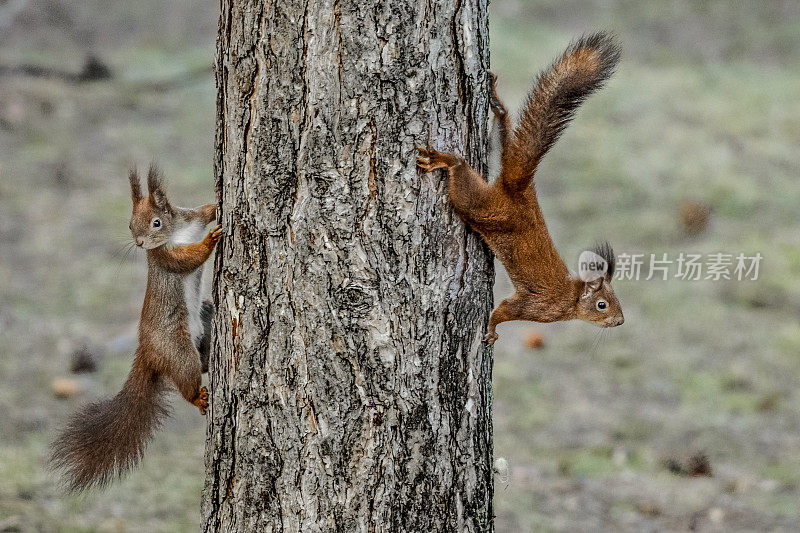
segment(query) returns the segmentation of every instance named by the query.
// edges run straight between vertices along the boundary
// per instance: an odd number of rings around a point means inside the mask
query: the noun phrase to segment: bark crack
[[[449,146],[478,163],[485,157],[487,98],[484,80],[486,11],[484,0],[402,0],[246,2],[241,0],[222,7],[217,62],[218,106],[216,171],[226,234],[216,265],[217,349],[211,367],[213,403],[207,449],[209,475],[205,491],[205,531],[491,531],[491,514],[490,351],[473,340],[481,337],[491,310],[491,270],[488,252],[454,215],[446,196],[447,187],[438,174],[421,175],[415,168],[415,145]]]

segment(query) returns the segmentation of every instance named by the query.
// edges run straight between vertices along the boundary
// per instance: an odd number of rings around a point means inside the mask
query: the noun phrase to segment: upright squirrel
[[[147,443],[168,411],[164,396],[167,391],[166,377],[171,380],[185,399],[199,408],[201,414],[205,414],[208,403],[208,390],[201,386],[201,373],[207,371],[210,325],[213,308],[208,302],[201,302],[200,284],[203,264],[209,258],[221,236],[221,226],[216,226],[202,238],[205,226],[216,219],[216,205],[210,204],[193,209],[174,207],[167,199],[162,175],[154,165],[148,171],[148,197],[143,197],[139,177],[134,169],[129,175],[133,208],[130,227],[136,245],[147,252],[148,277],[138,333],[138,345],[130,373],[120,392],[114,397],[85,405],[71,419],[52,447],[52,465],[64,472],[67,485],[72,490],[105,485],[134,466],[142,456]]]
[[[498,337],[495,329],[499,323],[512,320],[526,320],[545,322],[580,319],[605,327],[620,326],[624,320],[622,310],[611,286],[615,262],[613,251],[607,242],[594,250],[608,263],[605,275],[588,282],[572,275],[554,246],[538,203],[532,180],[539,162],[568,124],[577,108],[590,94],[599,89],[612,73],[619,59],[620,52],[612,37],[604,33],[597,33],[580,39],[569,46],[560,58],[539,75],[522,113],[519,126],[514,130],[508,114],[496,91],[496,77],[491,73],[492,89],[490,104],[499,126],[501,150],[501,172],[496,182],[491,185],[461,157],[427,148],[419,148],[418,165],[425,171],[447,168],[449,175],[449,195],[457,214],[481,235],[506,268],[516,291],[513,296],[501,302],[491,315],[485,340],[492,345]]]

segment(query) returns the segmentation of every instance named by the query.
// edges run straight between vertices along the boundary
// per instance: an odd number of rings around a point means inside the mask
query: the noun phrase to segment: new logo
[[[602,277],[607,273],[608,265],[605,259],[592,251],[584,251],[579,255],[578,268],[578,273],[581,280],[585,282],[590,282]]]

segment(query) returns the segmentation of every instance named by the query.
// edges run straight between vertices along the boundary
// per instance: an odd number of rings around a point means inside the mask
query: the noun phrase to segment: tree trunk
[[[442,171],[424,175],[415,168],[416,145],[428,145],[464,155],[478,169],[486,168],[488,29],[486,0],[222,1],[216,68],[218,96],[216,176],[224,235],[216,256],[214,347],[210,371],[211,393],[203,513],[205,531],[421,531],[491,531],[492,523],[491,351],[481,342],[492,303],[493,270],[487,248],[452,212]]]

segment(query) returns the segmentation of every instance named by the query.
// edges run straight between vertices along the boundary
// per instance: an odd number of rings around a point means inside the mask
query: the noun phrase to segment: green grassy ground
[[[762,5],[724,9],[727,4],[709,2],[705,9],[688,4],[612,2],[609,9],[541,3],[495,5],[492,26],[492,64],[510,101],[521,102],[533,72],[556,56],[571,36],[600,27],[616,30],[623,44],[625,59],[606,90],[589,100],[570,129],[547,158],[537,177],[542,206],[562,255],[576,268],[577,254],[599,238],[609,238],[619,252],[641,253],[718,252],[762,254],[764,258],[758,282],[619,281],[614,284],[625,309],[626,325],[603,333],[595,346],[596,330],[585,324],[514,325],[499,329],[494,380],[496,395],[496,454],[509,459],[509,482],[497,484],[498,530],[595,530],[690,529],[793,529],[799,518],[800,446],[798,328],[798,191],[800,121],[798,53],[797,20]],[[713,213],[710,228],[698,238],[684,237],[677,214],[687,198],[709,204]],[[714,477],[694,478],[673,475],[663,466],[666,458],[683,460],[701,451],[709,456]],[[527,329],[544,333],[546,349],[525,350],[521,336]],[[500,277],[495,295],[510,295],[509,283]]]
[[[765,257],[758,282],[619,281],[614,284],[625,309],[626,325],[603,333],[588,324],[509,324],[499,327],[494,380],[496,455],[506,459],[510,469],[496,480],[497,531],[791,530],[800,518],[800,340],[799,163],[800,14],[794,3],[664,2],[496,2],[491,5],[492,64],[509,107],[517,108],[534,75],[577,34],[601,28],[616,30],[624,47],[624,62],[606,90],[590,99],[540,169],[537,179],[542,206],[562,255],[574,269],[578,253],[599,238],[608,238],[619,252],[654,253],[703,252],[760,253]],[[127,238],[128,199],[120,169],[157,158],[170,178],[172,195],[194,205],[211,198],[214,89],[210,74],[161,91],[155,83],[208,64],[212,56],[217,4],[77,3],[31,0],[9,30],[0,31],[0,65],[27,61],[79,70],[86,51],[98,53],[118,75],[112,81],[75,86],[56,80],[0,76],[0,370],[0,531],[190,531],[198,528],[204,423],[194,410],[175,400],[175,413],[149,449],[141,468],[106,492],[63,498],[44,468],[45,447],[61,420],[83,400],[116,391],[128,368],[144,279],[143,260],[117,253]],[[101,356],[100,372],[78,380],[82,393],[66,401],[53,397],[52,379],[69,375],[69,354],[85,342]],[[712,222],[704,234],[688,239],[681,231],[677,212],[687,198],[712,206]],[[666,460],[684,461],[700,451],[709,456],[713,477],[687,477],[669,472]],[[545,348],[525,349],[523,339],[528,331],[543,333]],[[501,271],[495,292],[499,299],[511,293],[510,285]]]

